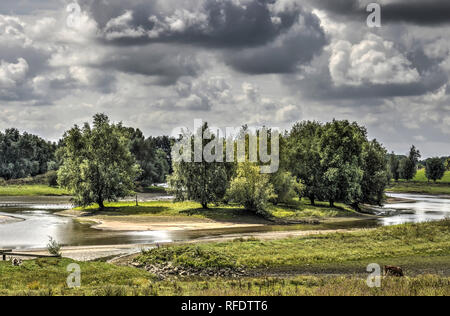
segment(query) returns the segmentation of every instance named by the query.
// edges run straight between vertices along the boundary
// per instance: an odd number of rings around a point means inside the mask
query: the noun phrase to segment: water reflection
[[[390,194],[391,197],[414,200],[414,203],[397,203],[389,205],[389,209],[398,210],[408,210],[407,213],[379,219],[355,221],[347,221],[317,225],[275,226],[271,226],[244,228],[236,228],[196,231],[178,231],[116,232],[102,231],[90,228],[89,225],[81,224],[70,218],[55,215],[54,212],[69,208],[67,201],[60,200],[53,204],[48,200],[36,204],[11,201],[0,203],[0,216],[12,216],[22,220],[0,225],[0,248],[16,248],[20,249],[41,248],[45,247],[50,235],[64,246],[79,246],[162,243],[228,235],[250,234],[260,232],[328,229],[369,228],[385,225],[392,225],[410,222],[419,222],[442,219],[450,215],[450,200],[436,197],[406,194]]]

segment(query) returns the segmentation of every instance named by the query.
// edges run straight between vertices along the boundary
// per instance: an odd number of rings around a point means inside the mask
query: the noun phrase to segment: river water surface
[[[0,198],[0,216],[14,217],[15,221],[5,224],[0,224],[0,248],[28,249],[45,248],[50,236],[65,246],[83,246],[133,244],[147,244],[191,240],[201,238],[234,234],[243,234],[282,230],[338,229],[343,228],[366,228],[387,225],[394,225],[409,222],[419,222],[443,219],[450,216],[450,199],[441,197],[406,194],[390,194],[391,197],[406,199],[410,201],[387,205],[389,209],[403,211],[403,214],[369,220],[324,224],[318,226],[308,225],[286,226],[271,226],[244,228],[221,229],[200,231],[185,231],[117,232],[111,232],[98,230],[91,228],[87,225],[78,223],[71,218],[58,216],[55,212],[72,207],[65,198],[44,198],[38,201],[27,202],[28,199]]]

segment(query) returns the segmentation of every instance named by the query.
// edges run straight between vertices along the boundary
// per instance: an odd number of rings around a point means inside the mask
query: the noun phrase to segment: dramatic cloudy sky
[[[113,120],[141,128],[147,135],[169,133],[176,126],[192,126],[195,118],[206,120],[217,126],[263,125],[286,128],[296,121],[305,119],[326,121],[334,118],[355,120],[367,126],[370,137],[379,139],[390,149],[403,154],[414,142],[426,157],[450,154],[450,0],[377,0],[382,7],[382,28],[369,28],[366,24],[368,0],[78,0],[81,12],[72,11],[74,0],[0,0],[0,129],[14,127],[38,134],[52,140],[58,139],[69,126],[89,120],[97,111],[107,113]]]

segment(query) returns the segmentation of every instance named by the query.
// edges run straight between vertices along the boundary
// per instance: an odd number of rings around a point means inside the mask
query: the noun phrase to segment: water
[[[20,200],[1,198],[0,207],[0,217],[5,216],[14,217],[17,221],[6,224],[0,224],[0,248],[30,249],[39,248],[44,248],[51,236],[64,246],[82,246],[105,245],[134,244],[147,244],[189,240],[210,237],[234,234],[235,235],[261,232],[326,229],[367,228],[383,225],[394,225],[409,222],[420,222],[432,220],[439,220],[450,216],[450,199],[429,196],[405,194],[390,194],[391,197],[413,200],[413,204],[404,202],[388,205],[389,209],[407,211],[408,214],[401,214],[389,217],[357,221],[346,221],[335,223],[316,225],[274,226],[223,229],[196,231],[181,231],[115,232],[103,231],[94,229],[85,224],[80,224],[71,218],[58,216],[53,213],[70,208],[67,199],[59,198],[20,199]]]
[[[440,220],[450,217],[450,199],[437,196],[432,196],[412,194],[398,194],[390,193],[389,196],[398,199],[404,199],[412,201],[414,203],[403,202],[387,205],[386,208],[387,208],[399,211],[404,211],[405,214],[401,214],[390,217],[386,217],[379,220],[384,225],[396,225],[406,223],[416,223]]]

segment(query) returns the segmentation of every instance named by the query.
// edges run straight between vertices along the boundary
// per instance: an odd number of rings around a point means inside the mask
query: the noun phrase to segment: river
[[[407,194],[388,194],[393,198],[409,200],[387,205],[387,209],[402,212],[397,215],[361,221],[343,222],[335,224],[284,226],[270,226],[245,228],[222,229],[199,231],[177,231],[173,232],[161,231],[137,232],[108,232],[94,229],[85,224],[80,224],[71,218],[55,215],[55,212],[67,209],[71,207],[66,198],[14,198],[0,198],[0,217],[14,217],[14,221],[5,224],[0,224],[0,248],[29,249],[45,248],[50,235],[62,245],[68,246],[118,245],[127,244],[147,244],[190,240],[208,237],[232,234],[244,234],[282,230],[302,230],[352,228],[362,227],[366,228],[387,225],[394,225],[409,222],[420,222],[443,219],[450,216],[450,199],[441,197]]]

